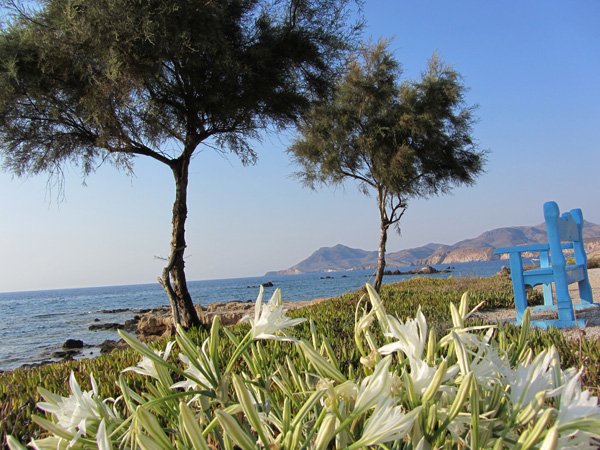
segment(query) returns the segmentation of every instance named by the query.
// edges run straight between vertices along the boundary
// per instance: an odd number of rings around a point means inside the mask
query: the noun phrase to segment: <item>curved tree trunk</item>
[[[185,264],[184,255],[186,246],[185,237],[185,222],[187,218],[187,199],[188,171],[191,157],[183,155],[178,159],[173,161],[171,167],[175,178],[176,194],[173,207],[171,253],[167,264],[164,269],[159,282],[165,290],[169,298],[173,314],[174,325],[179,323],[187,329],[201,324],[193,304],[192,298],[188,292],[184,268]]]
[[[380,216],[380,224],[381,228],[380,233],[380,238],[378,256],[378,263],[375,280],[373,286],[376,291],[379,292],[381,286],[386,263],[385,257],[388,229],[390,225],[390,221],[387,215],[385,200],[386,200],[386,195],[383,189],[380,188],[378,194],[378,201]]]

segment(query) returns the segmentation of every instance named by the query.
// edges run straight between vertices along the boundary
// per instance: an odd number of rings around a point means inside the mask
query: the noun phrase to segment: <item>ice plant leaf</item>
[[[269,447],[270,443],[266,436],[266,430],[264,429],[257,410],[252,398],[245,386],[243,380],[238,375],[234,374],[233,377],[233,384],[239,402],[253,429],[257,432],[262,443],[265,448]]]
[[[163,447],[158,443],[153,440],[153,439],[146,435],[140,433],[136,435],[136,439],[138,444],[142,450],[163,450]]]
[[[557,448],[559,434],[557,426],[553,426],[548,432],[539,450],[556,450]]]
[[[182,419],[184,428],[195,450],[209,450],[209,447],[203,435],[197,420],[193,412],[185,402],[180,402],[179,405],[180,414]]]
[[[8,434],[7,439],[7,443],[10,450],[27,450],[25,446],[24,446],[19,442],[12,436]]]
[[[139,406],[136,410],[136,415],[142,426],[157,443],[164,449],[175,449],[156,418],[142,406]]]
[[[215,413],[218,420],[222,427],[232,440],[244,450],[255,450],[256,448],[253,438],[250,436],[242,429],[234,418],[223,410],[217,410]]]
[[[107,436],[105,420],[102,420],[99,425],[96,437],[97,444],[98,446],[98,450],[113,450],[113,447]]]
[[[311,344],[304,340],[301,340],[299,344],[306,357],[313,365],[319,374],[323,377],[332,379],[342,383],[348,381],[339,370],[318,352],[313,348]]]
[[[376,290],[375,290],[371,284],[367,283],[366,288],[368,292],[371,303],[379,321],[381,327],[384,332],[389,329],[388,317],[380,297]]]
[[[316,450],[325,450],[330,442],[333,438],[335,433],[337,417],[332,413],[328,413],[323,420],[319,429],[317,433],[317,437],[315,441],[314,448]]]

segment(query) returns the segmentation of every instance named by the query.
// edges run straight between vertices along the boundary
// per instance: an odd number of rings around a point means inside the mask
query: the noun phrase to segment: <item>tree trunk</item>
[[[379,292],[382,283],[386,262],[385,257],[388,229],[390,225],[390,221],[387,215],[385,200],[386,200],[386,195],[383,189],[380,187],[378,194],[378,200],[380,216],[380,223],[381,227],[378,257],[378,263],[375,280],[373,286],[376,291]]]
[[[188,290],[184,268],[185,264],[184,255],[186,246],[185,237],[185,222],[187,218],[187,192],[190,157],[184,154],[171,165],[175,180],[176,192],[173,208],[171,253],[167,264],[164,269],[159,282],[165,290],[169,298],[173,315],[174,325],[181,324],[184,329],[200,326],[200,322]]]

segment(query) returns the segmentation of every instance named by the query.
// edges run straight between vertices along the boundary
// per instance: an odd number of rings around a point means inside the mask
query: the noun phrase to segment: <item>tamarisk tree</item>
[[[340,184],[349,179],[355,179],[365,194],[376,192],[380,221],[380,236],[377,271],[374,286],[376,290],[380,288],[385,267],[385,255],[388,229],[394,225],[400,231],[399,222],[407,208],[409,198],[426,197],[448,192],[456,185],[471,185],[484,168],[485,152],[477,149],[472,134],[474,107],[466,106],[464,100],[465,88],[458,73],[434,55],[419,80],[400,82],[401,68],[389,50],[389,41],[381,41],[375,44],[364,45],[350,60],[331,100],[315,106],[303,117],[298,137],[287,150],[301,169],[295,174],[306,185],[313,188],[320,184]]]
[[[169,297],[175,321],[187,328],[200,324],[185,282],[184,261],[189,169],[193,156],[204,146],[238,156],[244,164],[254,163],[258,155],[252,145],[266,127],[277,130],[294,124],[315,100],[329,95],[338,70],[360,27],[350,23],[350,0],[151,0],[140,2],[125,0],[45,0],[29,11],[10,3],[0,33],[0,149],[4,169],[18,175],[46,173],[59,177],[65,164],[78,165],[85,176],[106,160],[130,172],[136,157],[143,156],[159,161],[171,170],[175,181],[175,198],[172,213],[171,251],[159,280]]]

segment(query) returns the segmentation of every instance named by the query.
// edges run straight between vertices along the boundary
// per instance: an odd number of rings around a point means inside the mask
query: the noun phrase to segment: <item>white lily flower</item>
[[[481,347],[473,359],[470,364],[470,368],[473,372],[480,386],[487,389],[493,389],[494,385],[500,382],[502,376],[506,376],[513,369],[511,369],[507,360],[501,358],[496,347],[489,346]]]
[[[392,357],[388,356],[381,360],[375,369],[373,374],[365,378],[361,383],[359,387],[354,409],[353,414],[358,415],[389,398],[391,393],[392,377],[388,369],[392,361]]]
[[[411,358],[409,358],[411,370],[410,377],[413,384],[414,390],[417,395],[422,395],[430,385],[437,371],[437,368],[431,367],[424,361],[420,359]]]
[[[557,427],[579,419],[588,418],[600,419],[600,410],[597,397],[590,397],[589,390],[581,391],[580,380],[583,371],[582,367],[563,387],[562,394],[560,398],[560,407],[556,421]]]
[[[207,377],[185,354],[180,353],[179,358],[187,367],[184,372],[191,376],[182,381],[178,382],[172,385],[171,388],[180,388],[196,390],[201,389],[210,389],[214,386]],[[216,371],[213,363],[207,355],[206,350],[209,341],[208,339],[203,342],[202,351],[204,358],[198,358],[196,361],[200,367],[216,381]],[[204,359],[206,363],[202,363]]]
[[[377,405],[373,413],[366,423],[361,438],[348,448],[351,449],[376,445],[403,439],[410,431],[422,407],[421,405],[405,415],[401,406],[393,406],[393,402],[388,399]]]
[[[387,355],[397,351],[401,351],[409,358],[421,359],[423,354],[427,339],[427,322],[419,306],[415,319],[408,319],[404,324],[392,316],[388,316],[387,319],[389,326],[385,336],[397,339],[397,341],[383,346],[378,350],[380,354]]]
[[[146,356],[143,356],[141,360],[136,367],[129,367],[123,370],[123,372],[132,371],[145,376],[149,376],[156,379],[160,381],[159,368],[157,367],[155,362]],[[155,353],[165,361],[169,358],[170,353],[175,341],[170,341],[166,346],[164,352],[160,351],[154,350],[154,354]]]
[[[375,318],[375,312],[376,311],[372,310],[367,314],[363,314],[363,316],[361,317],[356,325],[355,329],[357,334],[363,333],[364,332],[369,329]]]
[[[590,442],[590,437],[585,433],[578,431],[572,434],[563,436],[559,436],[554,449],[567,450],[598,450],[598,445]],[[541,448],[540,450],[545,450]]]
[[[298,342],[294,338],[276,335],[278,333],[283,333],[288,329],[305,321],[305,318],[291,319],[284,314],[288,311],[282,305],[281,289],[277,289],[267,304],[263,304],[262,300],[264,288],[261,286],[255,309],[255,316],[253,320],[250,316],[244,316],[239,322],[250,321],[252,328],[252,339],[267,339],[284,340]]]
[[[44,395],[47,391],[41,391],[42,395],[46,398],[47,402],[41,402],[37,404],[39,408],[54,415],[57,420],[56,424],[70,433],[74,435],[73,443],[81,436],[85,436],[88,421],[99,422],[103,419],[99,408],[104,408],[104,413],[114,417],[108,408],[101,402],[97,400],[98,396],[97,386],[92,374],[91,379],[93,390],[82,392],[78,384],[73,372],[70,373],[69,384],[72,394],[68,397],[63,397],[52,394],[50,395]]]
[[[334,389],[335,394],[337,395],[339,399],[347,403],[353,401],[357,398],[358,391],[358,387],[354,382],[350,381],[345,382],[337,385]]]
[[[510,385],[510,390],[509,395],[513,405],[520,405],[523,409],[535,398],[536,394],[542,391],[550,391],[553,387],[553,379],[550,365],[553,359],[557,357],[556,349],[553,345],[550,349],[546,349],[535,358],[531,363],[524,365],[520,362],[516,370],[510,371],[505,371],[503,374],[507,380],[506,384]]]

